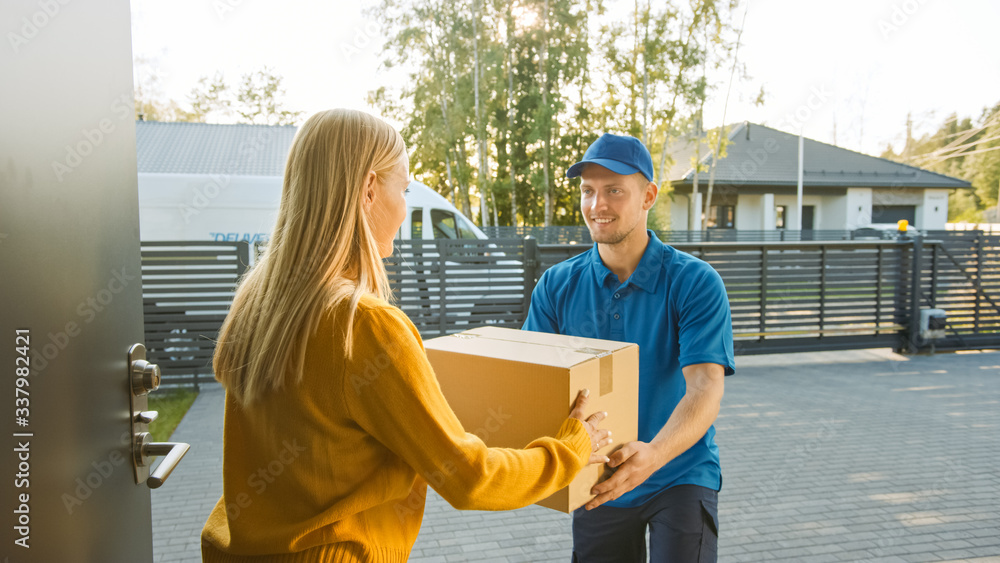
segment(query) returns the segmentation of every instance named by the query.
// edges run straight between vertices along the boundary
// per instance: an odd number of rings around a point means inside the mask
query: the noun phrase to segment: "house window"
[[[775,225],[776,229],[786,229],[787,225],[787,206],[776,206],[775,215]]]
[[[714,205],[710,208],[706,223],[707,228],[721,228],[730,229],[734,228],[735,206],[720,206]]]

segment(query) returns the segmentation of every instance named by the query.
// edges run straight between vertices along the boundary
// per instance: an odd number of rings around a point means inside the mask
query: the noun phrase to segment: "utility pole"
[[[796,211],[795,220],[793,224],[794,229],[801,232],[802,228],[803,188],[804,166],[804,140],[801,128],[798,143],[798,163],[797,186]]]

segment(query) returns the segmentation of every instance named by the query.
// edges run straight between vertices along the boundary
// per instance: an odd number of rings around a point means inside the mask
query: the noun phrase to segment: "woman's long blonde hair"
[[[215,376],[241,404],[248,405],[272,389],[281,389],[290,373],[296,382],[300,381],[307,338],[313,333],[322,314],[332,306],[348,299],[344,352],[350,355],[353,320],[360,298],[367,293],[387,300],[391,293],[371,222],[363,206],[365,177],[374,170],[380,183],[405,153],[405,145],[399,133],[382,120],[360,111],[337,109],[314,114],[298,129],[288,156],[276,226],[264,254],[240,282],[230,311],[222,326],[213,359]]]

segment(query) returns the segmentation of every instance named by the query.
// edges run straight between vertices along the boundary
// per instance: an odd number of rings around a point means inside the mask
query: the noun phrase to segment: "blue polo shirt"
[[[652,231],[647,231],[650,240],[636,269],[623,283],[605,266],[595,245],[590,250],[556,265],[544,272],[533,292],[528,317],[522,329],[635,343],[639,345],[638,440],[649,443],[662,428],[687,390],[681,367],[701,363],[715,363],[723,366],[727,376],[734,373],[732,326],[728,299],[722,279],[714,269],[703,261],[662,243]],[[714,424],[697,443],[656,472],[645,483],[606,505],[624,507],[638,506],[669,487],[686,484],[698,485],[717,490],[721,489],[721,471]]]

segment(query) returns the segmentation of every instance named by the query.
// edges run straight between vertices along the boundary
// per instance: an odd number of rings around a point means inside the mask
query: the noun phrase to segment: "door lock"
[[[159,366],[148,362],[143,359],[135,359],[130,362],[131,368],[131,373],[132,391],[133,395],[144,395],[158,388],[160,383],[161,372]],[[145,350],[143,346],[142,357],[145,358]],[[134,351],[136,346],[142,346],[138,344],[133,346]],[[133,354],[130,349],[130,356]]]
[[[151,488],[157,488],[161,486],[190,448],[190,444],[175,442],[153,442],[147,426],[158,417],[158,412],[148,410],[148,393],[157,389],[160,385],[161,373],[159,366],[146,361],[146,348],[141,344],[134,344],[128,351],[128,380],[130,392],[130,429],[133,472],[136,484],[145,483]],[[165,456],[151,475],[150,470],[152,457]]]

